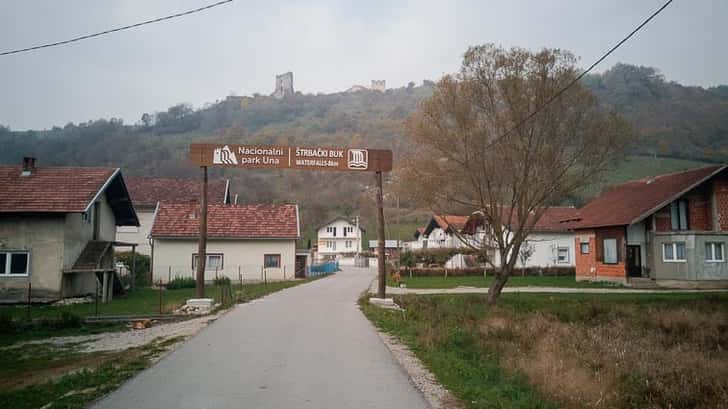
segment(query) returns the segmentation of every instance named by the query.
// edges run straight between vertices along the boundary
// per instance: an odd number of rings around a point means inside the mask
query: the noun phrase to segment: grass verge
[[[554,295],[532,294],[503,294],[497,307],[487,308],[481,295],[399,296],[398,301],[406,309],[405,313],[379,309],[361,300],[362,310],[380,329],[397,336],[408,345],[441,382],[470,408],[634,408],[671,407],[675,408],[724,407],[728,399],[728,294],[609,294],[605,295],[565,294]]]
[[[83,408],[88,403],[115,389],[139,371],[146,368],[162,353],[168,349],[172,341],[168,340],[162,343],[153,343],[141,348],[135,348],[115,353],[97,353],[87,354],[75,352],[72,348],[59,349],[46,344],[33,344],[24,346],[20,352],[0,354],[0,407],[20,409],[42,408],[47,409],[66,409]]]
[[[573,288],[619,288],[623,286],[616,283],[602,282],[578,281],[572,276],[553,276],[549,277],[545,276],[513,276],[509,280],[505,287],[525,287],[529,286],[546,287]],[[483,288],[489,287],[492,282],[492,276],[484,277],[480,276],[434,277],[411,277],[403,276],[402,281],[408,288],[421,289],[443,289],[454,288],[459,286]],[[390,276],[388,280],[388,286],[397,286]]]

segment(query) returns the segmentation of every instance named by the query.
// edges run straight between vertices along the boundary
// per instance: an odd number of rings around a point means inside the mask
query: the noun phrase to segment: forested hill
[[[662,156],[724,162],[728,161],[728,86],[724,85],[710,88],[690,87],[667,81],[653,68],[619,64],[602,74],[589,76],[585,80],[585,85],[593,91],[603,105],[610,107],[623,114],[637,129],[641,138],[635,149],[639,153]]]
[[[122,167],[125,175],[192,176],[199,171],[186,162],[188,144],[192,141],[211,140],[242,143],[369,146],[393,148],[396,154],[407,150],[402,124],[421,100],[431,94],[433,83],[426,81],[418,87],[414,84],[382,93],[370,91],[321,95],[296,95],[280,100],[265,96],[232,97],[195,109],[183,103],[164,111],[146,114],[135,124],[125,124],[119,119],[101,119],[80,124],[69,124],[49,130],[16,132],[0,126],[0,164],[18,163],[23,155],[36,155],[40,165],[105,165]],[[592,75],[585,79],[585,84],[594,91],[602,103],[624,114],[639,132],[641,139],[634,147],[634,153],[699,160],[728,161],[728,86],[711,88],[687,87],[665,80],[655,69],[618,64],[603,74]],[[231,177],[243,201],[257,202],[276,200],[297,201],[303,205],[312,221],[318,221],[335,212],[344,213],[363,208],[360,201],[369,199],[363,191],[371,181],[366,176],[328,173],[325,177],[314,173],[267,171],[223,171],[216,168],[213,175]]]

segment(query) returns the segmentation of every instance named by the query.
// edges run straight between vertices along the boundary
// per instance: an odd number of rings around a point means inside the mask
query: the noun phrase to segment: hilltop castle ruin
[[[276,98],[281,99],[285,97],[290,96],[294,94],[293,81],[293,72],[287,72],[283,74],[276,75],[276,79],[275,90],[271,95]]]

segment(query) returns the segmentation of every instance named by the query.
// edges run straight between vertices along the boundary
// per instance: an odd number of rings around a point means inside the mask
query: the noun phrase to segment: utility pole
[[[201,166],[203,176],[200,203],[199,241],[198,244],[198,256],[196,268],[196,298],[204,298],[205,289],[204,277],[206,262],[207,223],[207,199],[208,175],[207,166]]]
[[[378,246],[378,289],[377,298],[385,299],[386,293],[385,248],[384,218],[383,207],[383,189],[382,174],[381,170],[376,172],[377,192],[376,196],[377,204],[377,224]]]

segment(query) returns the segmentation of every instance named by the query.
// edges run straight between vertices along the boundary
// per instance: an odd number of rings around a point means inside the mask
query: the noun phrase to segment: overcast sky
[[[371,79],[386,79],[388,87],[397,87],[457,71],[466,46],[488,42],[529,48],[554,47],[572,50],[586,67],[661,5],[663,0],[576,1],[572,0],[492,1],[238,1],[194,15],[58,47],[0,57],[0,123],[15,129],[37,129],[100,118],[121,117],[127,124],[138,121],[142,113],[163,110],[174,104],[187,101],[196,107],[232,95],[268,94],[273,91],[275,74],[293,70],[295,89],[307,93],[342,91],[355,83],[368,85]],[[598,68],[600,72],[619,62],[658,67],[667,78],[684,84],[708,86],[728,83],[728,58],[725,41],[728,37],[728,0],[678,0]],[[179,0],[169,1],[26,0],[0,2],[0,51],[52,42],[211,4],[214,0]]]

